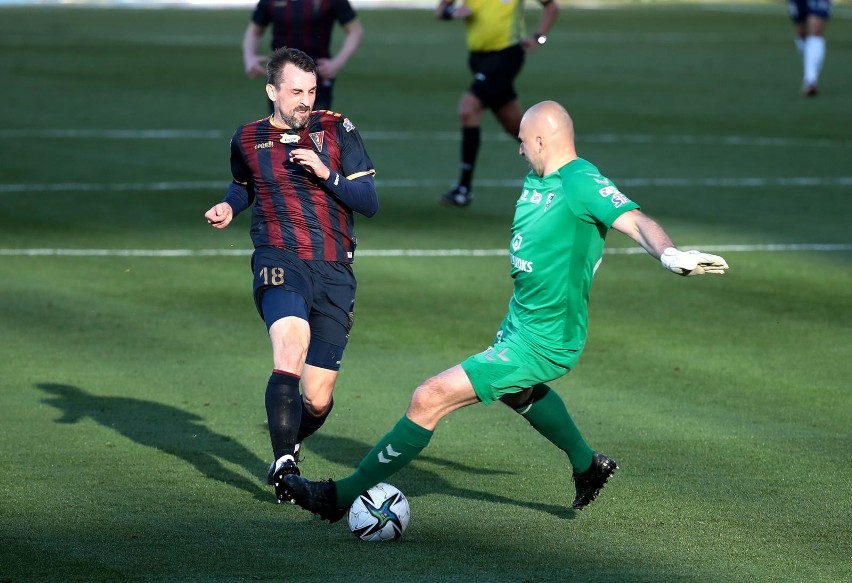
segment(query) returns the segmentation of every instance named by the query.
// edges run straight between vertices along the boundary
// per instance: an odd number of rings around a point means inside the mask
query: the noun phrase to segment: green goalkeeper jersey
[[[558,356],[567,350],[574,351],[573,358],[577,358],[585,345],[588,317],[587,308],[593,276],[601,261],[606,234],[617,217],[625,212],[640,207],[625,196],[588,161],[578,158],[568,163],[555,172],[543,177],[531,172],[526,177],[521,195],[517,201],[509,250],[514,288],[505,325],[514,333],[519,334],[541,352],[552,354],[557,362],[563,359]]]

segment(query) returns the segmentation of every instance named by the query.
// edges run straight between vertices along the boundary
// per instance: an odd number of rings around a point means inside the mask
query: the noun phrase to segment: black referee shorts
[[[525,54],[520,45],[514,45],[503,50],[490,52],[473,52],[469,53],[468,66],[475,77],[469,91],[479,99],[485,107],[496,110],[517,98],[513,83],[523,66]]]

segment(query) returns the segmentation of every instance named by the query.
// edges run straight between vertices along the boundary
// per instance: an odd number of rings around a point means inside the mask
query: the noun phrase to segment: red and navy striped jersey
[[[336,20],[343,26],[356,19],[356,14],[348,0],[260,0],[256,6],[252,15],[252,21],[263,28],[272,23],[272,50],[287,47],[299,49],[306,53],[314,59],[329,58],[332,28]]]
[[[299,131],[274,126],[270,117],[244,125],[237,130],[231,140],[231,170],[235,182],[246,185],[250,204],[254,202],[251,231],[254,247],[271,246],[293,251],[301,259],[340,262],[352,262],[356,243],[353,212],[322,186],[323,181],[298,164],[290,161],[289,151],[304,148],[313,149],[328,168],[349,179],[376,173],[358,132],[349,120],[334,112],[319,110],[311,113],[307,127]]]

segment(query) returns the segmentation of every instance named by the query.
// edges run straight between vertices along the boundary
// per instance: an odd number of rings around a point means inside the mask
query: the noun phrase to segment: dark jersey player
[[[283,47],[299,48],[315,60],[318,72],[318,86],[315,108],[328,110],[332,105],[334,81],[340,71],[357,50],[363,37],[363,30],[355,12],[348,0],[259,0],[253,12],[243,38],[243,55],[246,74],[251,78],[264,74],[267,57],[258,55],[260,41],[268,27],[272,26],[271,46],[273,51]],[[332,31],[336,22],[342,27],[346,36],[337,53],[331,56]]]
[[[275,109],[270,117],[244,125],[235,132],[231,142],[231,167],[233,179],[224,200],[207,211],[205,218],[215,228],[226,228],[235,216],[253,204],[251,234],[255,250],[251,259],[255,304],[268,329],[273,355],[273,371],[267,384],[265,401],[274,458],[269,470],[269,483],[274,485],[278,501],[292,500],[282,476],[298,472],[299,444],[325,422],[333,406],[332,394],[352,324],[356,283],[351,267],[355,249],[354,212],[373,217],[379,207],[373,177],[375,171],[355,126],[346,118],[330,111],[312,111],[317,89],[316,63],[305,53],[295,49],[278,49],[269,62],[266,92]]]

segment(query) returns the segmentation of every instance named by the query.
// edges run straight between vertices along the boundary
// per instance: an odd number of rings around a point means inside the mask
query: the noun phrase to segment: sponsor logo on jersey
[[[516,233],[511,242],[511,246],[513,250],[517,252],[520,248],[522,244],[523,240],[523,236],[519,233]]]
[[[324,135],[324,130],[319,132],[313,132],[309,134],[310,137],[316,148],[318,152],[322,152],[323,147]]]
[[[524,201],[525,203],[528,199],[529,194],[529,190],[528,189],[524,189],[520,197],[519,196],[519,201]]]
[[[510,262],[514,268],[527,273],[533,273],[533,261],[529,261],[516,256],[513,254],[509,254]]]
[[[298,135],[292,134],[282,134],[279,141],[284,144],[290,144],[297,143],[300,139]]]
[[[585,174],[591,177],[592,177],[595,182],[601,185],[606,185],[610,184],[610,183],[609,179],[598,174],[595,174],[587,173]]]
[[[343,126],[347,133],[352,131],[355,127],[353,123],[347,118],[344,118],[343,122]]]
[[[266,142],[255,144],[254,149],[258,150],[261,149],[272,148],[274,143],[272,140]]]
[[[630,202],[630,199],[623,195],[615,186],[611,185],[600,189],[599,192],[602,197],[611,197],[611,201],[614,207],[618,208],[624,204]]]
[[[546,201],[545,207],[545,211],[548,209],[554,197],[555,196],[553,192],[552,192],[548,194]]]
[[[612,203],[615,208],[618,208],[624,204],[632,201],[620,192],[613,195],[611,199]]]

